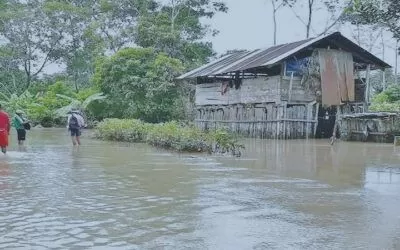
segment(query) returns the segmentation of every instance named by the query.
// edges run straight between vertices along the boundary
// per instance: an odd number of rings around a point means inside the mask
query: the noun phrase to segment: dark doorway
[[[318,115],[318,124],[316,134],[316,138],[328,138],[332,137],[336,118],[336,114],[337,110],[335,106],[331,106],[333,107],[329,107],[323,108],[325,107],[320,107]]]

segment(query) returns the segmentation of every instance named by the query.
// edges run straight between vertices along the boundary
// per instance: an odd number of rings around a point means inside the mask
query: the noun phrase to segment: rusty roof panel
[[[306,39],[308,40],[304,40],[292,43],[275,46],[264,50],[256,56],[251,58],[248,58],[248,60],[242,62],[233,66],[233,67],[229,68],[226,70],[227,72],[238,71],[254,68],[259,67],[269,62],[273,59],[282,54],[288,51],[290,51],[299,46],[311,40],[312,39]]]
[[[248,52],[238,52],[220,58],[203,66],[193,70],[177,78],[178,79],[186,79],[207,76],[214,76],[260,67],[273,65],[282,61],[288,57],[324,39],[329,40],[335,40],[336,43],[341,42],[351,49],[362,53],[359,53],[367,56],[364,59],[374,62],[381,67],[386,67],[391,66],[374,56],[343,36],[338,32],[335,33],[318,37],[271,47],[266,49],[259,49]]]

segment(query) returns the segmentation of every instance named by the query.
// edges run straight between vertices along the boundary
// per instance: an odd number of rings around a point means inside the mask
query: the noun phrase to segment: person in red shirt
[[[0,144],[1,150],[5,155],[7,150],[8,144],[8,140],[10,129],[10,121],[9,116],[2,108],[1,103],[0,106]]]

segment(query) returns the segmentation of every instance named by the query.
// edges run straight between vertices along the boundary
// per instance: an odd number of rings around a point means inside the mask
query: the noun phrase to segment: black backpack
[[[69,122],[69,128],[72,129],[78,129],[80,128],[77,117],[72,114],[71,117],[70,121]]]

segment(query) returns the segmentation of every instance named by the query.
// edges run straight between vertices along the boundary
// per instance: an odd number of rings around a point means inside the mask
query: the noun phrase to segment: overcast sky
[[[271,0],[224,0],[227,4],[230,11],[226,14],[218,14],[210,21],[206,21],[221,32],[217,36],[208,38],[213,42],[215,50],[219,53],[222,53],[229,49],[252,49],[268,47],[273,45],[273,25]],[[277,37],[278,43],[285,43],[305,39],[306,33],[305,27],[294,14],[290,8],[281,8],[278,13],[278,35]],[[315,12],[313,26],[312,37],[323,31],[327,26],[328,18],[329,14],[321,9]],[[385,54],[385,60],[394,67],[395,58],[394,47],[394,41],[391,41],[391,34],[386,34],[385,38],[388,42]],[[342,26],[330,31],[335,31],[339,28],[343,35],[354,41],[351,30],[349,26]],[[305,9],[297,8],[297,13],[306,20]],[[373,53],[382,59],[382,54],[379,50],[380,45]],[[308,0],[299,0],[305,3]]]
[[[231,49],[252,49],[269,47],[273,45],[273,25],[271,0],[223,0],[229,8],[228,13],[219,13],[213,19],[204,21],[220,32],[216,37],[207,37],[206,39],[213,42],[214,48],[219,54]],[[305,39],[306,33],[305,25],[293,14],[294,10],[287,8],[281,8],[278,13],[278,35],[277,37],[278,43],[285,43]],[[321,9],[314,12],[314,19],[311,36],[314,36],[322,32],[327,26],[329,14]],[[385,38],[388,42],[385,54],[385,61],[394,67],[395,62],[394,41],[391,40],[391,35],[387,34]],[[341,26],[340,30],[345,36],[352,40],[352,33],[350,28]],[[300,7],[295,10],[306,21],[306,14],[305,9]],[[50,66],[46,69],[48,73],[59,71],[59,66]],[[374,52],[374,54],[382,59],[382,54],[378,45]],[[306,3],[308,0],[298,0]],[[330,31],[336,31],[335,29]]]

